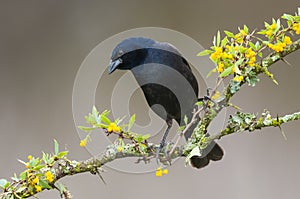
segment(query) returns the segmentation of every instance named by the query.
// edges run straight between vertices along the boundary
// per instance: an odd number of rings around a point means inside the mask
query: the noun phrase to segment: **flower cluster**
[[[45,177],[48,182],[52,183],[54,179],[54,175],[50,172],[52,171],[48,171],[45,173]]]
[[[275,33],[277,28],[277,24],[273,22],[271,25],[268,25],[266,22],[266,27],[267,31],[265,33],[266,36],[269,37],[273,36]]]
[[[167,175],[168,173],[168,169],[163,169],[160,167],[159,166],[156,170],[156,175],[157,177],[161,177],[163,174]]]
[[[280,41],[275,44],[270,43],[269,42],[268,47],[271,49],[277,52],[282,52],[286,46],[292,44],[291,38],[287,36],[284,36],[283,41]]]
[[[293,26],[294,27],[292,27],[296,34],[300,34],[300,22],[296,23],[294,23]]]
[[[107,129],[109,133],[112,132],[120,132],[121,130],[121,129],[119,126],[118,127],[116,123],[110,123],[108,127],[107,128]]]

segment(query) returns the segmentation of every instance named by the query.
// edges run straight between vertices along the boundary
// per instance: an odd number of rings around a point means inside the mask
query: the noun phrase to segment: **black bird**
[[[160,146],[161,148],[164,146],[167,135],[172,125],[173,118],[179,125],[183,125],[184,118],[185,114],[190,120],[192,116],[192,112],[196,102],[198,101],[198,84],[197,80],[193,74],[188,62],[186,60],[173,45],[165,42],[158,42],[149,38],[139,37],[133,37],[124,40],[115,47],[112,53],[109,69],[109,74],[113,72],[117,69],[124,70],[130,70],[140,86],[143,92],[148,104],[154,112],[166,121],[168,127],[162,139]],[[195,156],[191,158],[191,163],[194,167],[199,168],[205,167],[209,162],[211,160],[216,161],[222,159],[223,152],[220,146],[213,141],[208,148],[203,152],[201,157]],[[184,135],[187,140],[191,135],[196,124]]]

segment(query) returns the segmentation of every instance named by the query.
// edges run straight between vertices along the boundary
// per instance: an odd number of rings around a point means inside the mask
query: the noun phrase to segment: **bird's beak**
[[[122,59],[118,58],[120,59],[114,60],[115,61],[110,60],[110,64],[108,70],[109,74],[110,74],[116,70],[118,66],[122,63]]]

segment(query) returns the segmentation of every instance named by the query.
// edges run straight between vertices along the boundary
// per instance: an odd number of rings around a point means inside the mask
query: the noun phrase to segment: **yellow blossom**
[[[247,58],[251,58],[255,56],[256,54],[250,47],[246,52],[245,57]]]
[[[233,80],[237,82],[241,82],[244,78],[243,76],[235,76]]]
[[[273,31],[271,30],[267,30],[265,34],[269,37],[273,35]]]
[[[160,167],[158,168],[157,168],[156,172],[156,176],[159,177],[161,177],[163,173],[162,168]]]
[[[235,73],[236,71],[236,69],[233,65],[232,70],[232,72]]]
[[[219,73],[222,73],[224,69],[224,63],[220,62],[218,65],[217,69]]]
[[[39,183],[39,178],[36,176],[32,181],[33,186],[34,185]]]
[[[300,22],[298,23],[293,24],[293,30],[297,33],[295,34],[300,34]]]
[[[268,47],[277,52],[282,52],[283,51],[285,46],[286,46],[286,43],[280,42],[277,43],[273,45],[274,44],[268,44]]]
[[[122,152],[123,151],[123,147],[120,146],[117,148],[118,152]]]
[[[85,147],[87,143],[87,139],[82,140],[80,141],[80,145],[81,147]]]
[[[28,155],[27,159],[28,157],[28,160],[32,160],[33,156],[32,158],[32,155]]]
[[[216,91],[214,95],[211,97],[213,101],[214,100],[215,100],[219,98],[220,96],[220,92],[218,91]]]
[[[288,45],[292,44],[291,38],[289,36],[285,36],[283,40],[283,44],[284,42],[287,46]]]
[[[26,166],[27,169],[31,168],[30,167],[30,163],[28,161],[25,166]]]
[[[251,57],[248,63],[249,66],[254,66],[256,61],[256,57]]]
[[[119,128],[115,123],[110,123],[107,129],[109,133],[110,132],[120,132],[121,128],[120,130],[120,126]]]
[[[49,171],[48,170],[45,174],[46,178],[47,181],[51,183],[52,181],[53,183],[54,178],[53,174]]]
[[[41,186],[37,185],[35,186],[36,192],[41,192],[42,188]]]
[[[276,31],[277,26],[276,22],[275,24],[274,22],[269,28],[274,31],[275,29]]]
[[[167,175],[168,173],[168,169],[164,169],[163,172],[163,174]]]

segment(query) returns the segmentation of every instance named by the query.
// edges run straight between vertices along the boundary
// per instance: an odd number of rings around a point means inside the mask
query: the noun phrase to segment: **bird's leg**
[[[162,150],[165,145],[166,139],[170,129],[172,126],[172,120],[171,118],[167,118],[166,121],[167,124],[167,128],[164,134],[159,146],[156,150],[156,161],[158,165],[159,163],[159,152]],[[167,155],[167,152],[165,152],[165,155]]]
[[[208,101],[212,102],[214,105],[217,105],[216,102],[209,97],[210,95],[209,89],[210,91],[211,89],[212,88],[208,88],[207,91],[207,95],[206,95],[202,98],[198,98],[198,101],[202,101],[203,103],[203,108],[206,112],[208,105]]]

